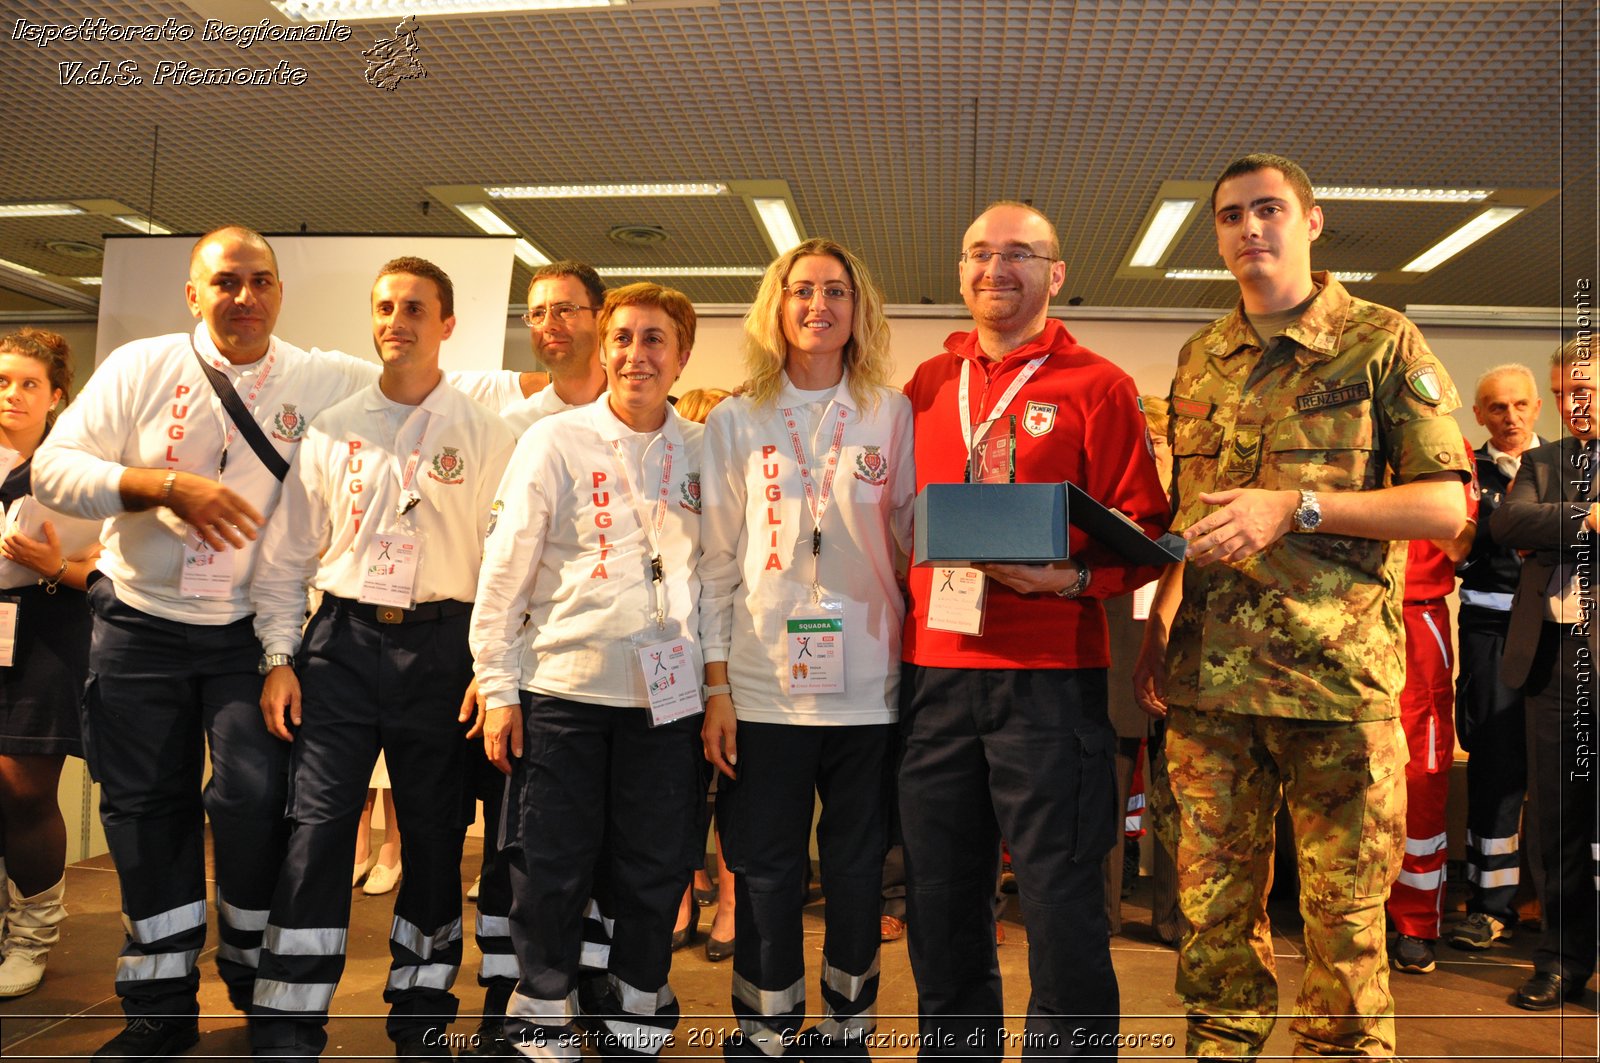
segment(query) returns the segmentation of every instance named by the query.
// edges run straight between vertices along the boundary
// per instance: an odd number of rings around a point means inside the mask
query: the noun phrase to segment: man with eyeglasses
[[[903,647],[900,723],[905,750],[898,781],[908,881],[908,938],[919,999],[921,1054],[999,1059],[1009,1045],[1001,1040],[1002,997],[992,904],[1001,836],[1008,841],[1028,926],[1031,986],[1024,1055],[1114,1054],[1120,998],[1110,956],[1101,865],[1120,823],[1107,695],[1109,640],[1102,599],[1129,592],[1158,575],[1156,568],[1130,566],[1074,529],[1070,560],[1050,565],[982,565],[959,581],[968,588],[982,581],[974,624],[945,623],[954,586],[935,585],[932,567],[913,567]],[[957,272],[976,330],[950,336],[943,352],[921,365],[905,389],[913,405],[917,484],[962,482],[975,447],[992,454],[1015,423],[1015,479],[1020,482],[1072,482],[1154,534],[1165,530],[1168,512],[1132,379],[1110,362],[1079,345],[1047,306],[1066,278],[1055,229],[1042,213],[1023,203],[1001,202],[984,211],[966,231]]]
[[[591,265],[564,259],[535,269],[522,321],[529,326],[533,355],[550,372],[550,383],[532,396],[501,409],[501,417],[518,437],[541,418],[596,401],[605,388],[605,376],[598,357],[599,340],[595,313],[604,299],[605,286]],[[505,1011],[519,974],[510,933],[511,888],[507,858],[499,847],[499,829],[506,778],[484,758],[477,758],[480,797],[483,801],[485,823],[475,936],[481,956],[478,982],[486,988],[482,1016],[475,1040],[460,1053],[464,1058],[491,1057],[515,1054],[504,1038]],[[592,901],[584,926],[584,968],[589,971],[605,971],[609,940],[597,907]]]
[[[503,408],[500,414],[518,436],[543,416],[593,402],[605,388],[605,375],[599,364],[595,313],[604,298],[605,286],[591,265],[567,259],[537,268],[528,293],[528,309],[522,319],[529,327],[533,355],[550,372],[551,384],[527,399]]]

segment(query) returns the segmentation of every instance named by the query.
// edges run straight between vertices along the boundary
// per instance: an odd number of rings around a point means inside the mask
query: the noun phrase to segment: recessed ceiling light
[[[1321,200],[1370,201],[1424,203],[1453,203],[1482,201],[1493,194],[1492,190],[1448,188],[1393,188],[1370,186],[1329,186],[1314,188],[1315,199]]]
[[[35,202],[24,203],[0,204],[0,217],[30,217],[78,215],[85,213],[81,208],[69,203],[59,202]]]
[[[550,264],[552,260],[524,238],[518,237],[514,245],[514,255],[531,269]]]
[[[174,231],[151,219],[135,214],[119,214],[113,216],[116,221],[125,226],[136,231],[152,235],[172,235]]]
[[[79,277],[71,278],[80,284],[88,286],[102,286],[102,277],[98,276],[91,276],[89,277]]]
[[[777,253],[782,255],[802,242],[797,226],[785,199],[774,197],[754,197],[752,201],[759,217]]]
[[[0,268],[8,269],[17,272],[32,276],[45,276],[42,271],[8,260],[0,259]]]
[[[627,266],[596,267],[596,272],[603,277],[660,276],[705,277],[759,277],[765,273],[765,266],[680,266],[662,265],[637,267]]]
[[[630,0],[271,0],[272,5],[290,19],[307,22],[335,18],[345,21],[375,20],[413,15],[455,15],[550,11],[572,9],[628,6]]]
[[[652,197],[677,196],[715,196],[728,194],[730,190],[726,184],[706,182],[691,183],[641,183],[522,185],[488,186],[484,189],[490,197],[498,199],[590,198]]]
[[[1158,266],[1199,201],[1191,199],[1164,199],[1157,209],[1149,225],[1134,251],[1129,263],[1133,267],[1153,267]]]
[[[493,210],[484,204],[467,203],[454,205],[456,209],[483,232],[493,235],[517,235],[517,231]]]
[[[1490,207],[1470,220],[1403,267],[1403,272],[1425,272],[1430,271],[1523,212],[1524,207]]]
[[[1215,281],[1233,281],[1236,277],[1226,269],[1170,269],[1165,272],[1164,277],[1170,280]],[[1344,283],[1355,283],[1371,281],[1377,277],[1376,272],[1353,271],[1331,271],[1332,277]]]

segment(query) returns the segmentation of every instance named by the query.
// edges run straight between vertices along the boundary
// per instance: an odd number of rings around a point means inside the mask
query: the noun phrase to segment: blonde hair
[[[679,417],[699,423],[704,424],[711,410],[723,400],[732,396],[730,392],[720,388],[697,388],[686,392],[678,398],[675,409]]]
[[[746,367],[749,377],[743,393],[756,405],[772,405],[781,391],[788,346],[782,328],[783,290],[790,272],[799,258],[815,254],[833,257],[843,265],[856,292],[850,336],[842,353],[843,365],[848,374],[851,397],[862,410],[876,410],[880,389],[889,387],[893,366],[890,350],[890,333],[882,295],[861,260],[846,248],[831,239],[817,238],[805,241],[770,263],[744,322]]]

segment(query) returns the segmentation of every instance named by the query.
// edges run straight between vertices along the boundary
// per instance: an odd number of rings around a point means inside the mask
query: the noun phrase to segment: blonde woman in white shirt
[[[507,1010],[506,1039],[542,1059],[577,1060],[580,1044],[573,1034],[585,904],[593,895],[612,924],[608,998],[598,1010],[602,1055],[656,1055],[669,1038],[680,1010],[667,981],[676,904],[703,854],[705,773],[698,740],[700,713],[698,629],[701,427],[676,417],[667,396],[692,351],[696,317],[687,296],[652,284],[635,284],[607,292],[597,323],[608,387],[601,401],[542,419],[522,436],[500,487],[496,522],[487,539],[471,631],[480,698],[488,709],[484,741],[488,758],[512,776],[502,830],[512,879],[511,935],[521,976]]]
[[[717,812],[727,863],[737,874],[732,1008],[741,1028],[727,1055],[866,1056],[864,1037],[875,1027],[881,870],[887,835],[891,734],[896,714],[904,599],[896,578],[896,554],[906,549],[913,486],[910,404],[888,385],[891,363],[881,296],[857,257],[831,240],[810,240],[769,266],[745,323],[750,387],[712,412],[706,427],[701,616],[709,704],[703,734],[706,757],[721,774]],[[808,870],[808,836],[817,795],[823,801],[817,836],[826,904],[822,978],[823,1019],[802,1034],[806,993],[801,916]]]

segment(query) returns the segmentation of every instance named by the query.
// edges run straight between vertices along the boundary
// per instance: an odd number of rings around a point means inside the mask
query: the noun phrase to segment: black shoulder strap
[[[269,441],[259,425],[247,409],[226,375],[210,365],[195,347],[195,355],[207,379],[235,426],[262,463],[281,483],[289,472],[289,464]]]

